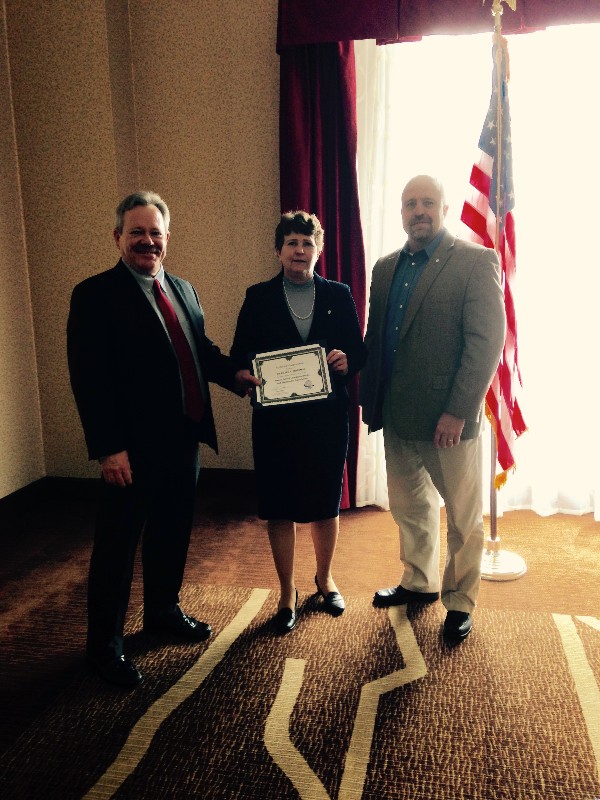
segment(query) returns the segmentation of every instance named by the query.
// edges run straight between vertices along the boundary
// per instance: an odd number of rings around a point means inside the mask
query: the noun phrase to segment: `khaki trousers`
[[[475,608],[480,584],[481,562],[484,543],[482,497],[482,438],[462,440],[458,446],[436,449],[432,442],[401,439],[395,432],[391,424],[388,395],[384,404],[384,439],[390,509],[400,533],[400,558],[405,570],[400,583],[406,589],[422,592],[440,592],[440,506],[438,492],[445,502],[447,518],[447,552],[441,587],[441,598],[446,609],[470,612]]]

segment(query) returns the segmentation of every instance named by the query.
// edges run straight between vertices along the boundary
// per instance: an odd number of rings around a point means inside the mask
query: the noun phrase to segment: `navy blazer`
[[[249,287],[239,315],[231,353],[239,367],[249,367],[249,356],[259,352],[301,346],[303,342],[287,306],[283,290],[283,271],[272,279]],[[347,396],[345,385],[361,368],[366,358],[366,350],[363,341],[354,301],[347,285],[326,279],[314,273],[315,289],[315,306],[314,315],[307,343],[322,342],[327,352],[333,349],[340,349],[346,353],[348,361],[348,374],[342,377],[331,371],[338,398],[346,402]]]
[[[183,417],[183,401],[178,363],[166,331],[152,306],[123,262],[119,261],[112,269],[86,279],[73,289],[67,329],[68,360],[71,383],[82,424],[90,460],[123,451],[147,452],[153,433],[162,425],[165,435],[181,424]],[[166,272],[167,281],[188,316],[194,334],[207,401],[206,411],[200,425],[194,426],[193,434],[197,440],[208,444],[217,452],[217,440],[207,381],[213,381],[234,392],[234,376],[237,368],[232,360],[221,353],[205,334],[204,315],[197,294],[190,283]]]

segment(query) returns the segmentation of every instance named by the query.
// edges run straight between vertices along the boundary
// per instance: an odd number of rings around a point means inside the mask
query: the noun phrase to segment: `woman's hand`
[[[348,372],[348,363],[346,354],[342,351],[337,349],[332,349],[327,355],[327,362],[334,371],[341,376],[345,376]]]

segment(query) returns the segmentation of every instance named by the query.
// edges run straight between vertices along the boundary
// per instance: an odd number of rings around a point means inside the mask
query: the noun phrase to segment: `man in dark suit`
[[[373,270],[368,326],[365,341],[370,356],[361,374],[360,399],[369,433],[383,428],[391,512],[400,530],[400,554],[404,569],[400,586],[377,591],[373,602],[378,607],[435,601],[439,596],[440,518],[438,492],[445,501],[448,529],[448,549],[440,595],[448,613],[443,627],[446,638],[459,641],[469,635],[480,582],[480,570],[483,542],[481,431],[484,417],[483,401],[501,356],[505,333],[505,317],[497,254],[493,250],[454,238],[443,226],[447,208],[441,183],[422,174],[409,181],[402,194],[402,221],[409,239],[403,248],[379,259]]]
[[[71,383],[85,436],[89,457],[100,461],[102,473],[101,496],[89,573],[87,659],[106,681],[130,688],[138,684],[143,676],[123,652],[124,622],[130,594],[137,543],[143,530],[144,632],[162,633],[193,641],[203,641],[212,633],[209,625],[185,614],[178,605],[191,530],[199,465],[198,442],[203,441],[218,450],[207,381],[212,381],[243,396],[258,382],[247,370],[241,370],[206,337],[203,312],[192,284],[164,271],[163,264],[169,239],[169,209],[157,194],[137,191],[119,203],[114,238],[121,257],[115,267],[83,281],[73,291],[67,329],[68,355]]]

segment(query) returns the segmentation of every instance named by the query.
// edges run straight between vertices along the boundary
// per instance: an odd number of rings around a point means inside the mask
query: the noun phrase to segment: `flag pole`
[[[497,532],[497,490],[495,482],[497,455],[496,435],[490,424],[491,448],[490,491],[490,535],[485,544],[481,562],[481,579],[493,581],[504,581],[513,580],[523,576],[527,568],[524,559],[516,553],[500,549],[500,538]],[[502,121],[503,110],[502,103],[502,90],[503,70],[496,69],[497,84],[496,88],[499,138],[498,143],[498,155],[497,174],[502,175],[502,137],[499,133],[503,130]],[[501,16],[503,12],[502,4],[505,0],[493,0],[492,11],[494,18],[494,41],[496,45],[496,59],[505,58],[501,40],[502,32]],[[502,182],[498,179],[496,187],[496,210],[501,208]],[[500,214],[496,213],[496,228],[495,242],[497,250],[500,240],[500,229],[501,223]],[[506,0],[512,10],[516,10],[516,0]]]

